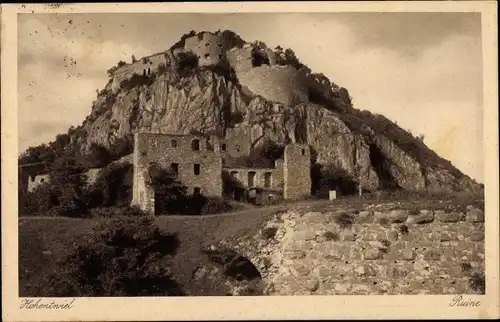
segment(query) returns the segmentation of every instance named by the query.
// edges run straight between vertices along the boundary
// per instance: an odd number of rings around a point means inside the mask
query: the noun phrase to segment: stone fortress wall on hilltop
[[[295,105],[301,103],[308,102],[308,90],[306,84],[305,74],[291,66],[280,66],[276,64],[276,55],[271,49],[262,50],[264,55],[269,59],[269,65],[265,64],[258,66],[254,66],[252,59],[252,54],[253,48],[250,44],[246,44],[243,48],[234,48],[227,52],[227,60],[234,69],[240,83],[256,94],[261,96],[268,100],[280,102],[286,105]]]
[[[129,79],[135,74],[144,76],[149,75],[158,71],[160,65],[163,65],[165,67],[170,66],[172,59],[172,55],[170,55],[165,52],[161,52],[153,55],[144,57],[132,63],[124,65],[118,68],[113,74],[112,91],[115,92],[119,89],[120,83],[124,80]]]
[[[216,65],[217,63],[225,58],[226,52],[228,50],[227,45],[224,39],[221,35],[208,32],[202,32],[195,36],[186,39],[184,49],[186,51],[191,51],[198,56],[199,60],[199,66],[203,66]]]
[[[148,75],[157,71],[161,64],[168,68],[174,62],[178,53],[189,51],[198,56],[200,66],[216,65],[221,61],[226,59],[235,71],[240,83],[254,93],[263,97],[268,100],[282,103],[286,105],[294,105],[308,101],[308,92],[306,74],[290,66],[280,66],[276,64],[277,58],[275,53],[270,49],[261,49],[262,54],[268,58],[267,63],[255,65],[252,58],[254,47],[250,44],[246,44],[241,47],[227,48],[230,46],[220,33],[202,32],[194,36],[185,39],[184,47],[169,50],[139,59],[135,62],[119,67],[113,74],[112,89],[115,93],[119,88],[122,81],[131,78],[134,74],[141,75]]]

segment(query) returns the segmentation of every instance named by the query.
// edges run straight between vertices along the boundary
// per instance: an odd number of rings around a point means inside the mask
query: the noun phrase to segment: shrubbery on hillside
[[[121,81],[120,84],[120,89],[125,90],[129,90],[135,87],[139,87],[143,85],[149,86],[154,82],[155,78],[155,73],[153,73],[149,75],[143,75],[133,74],[131,78],[127,78]]]
[[[82,217],[87,215],[85,200],[85,191],[86,181],[85,168],[78,158],[68,157],[64,157],[56,160],[51,166],[49,174],[51,179],[49,183],[44,184],[40,186],[32,192],[24,196],[19,205],[21,215],[30,216],[57,216]]]
[[[199,65],[199,60],[197,56],[192,52],[181,52],[177,54],[177,63],[176,70],[178,74],[181,78],[186,77],[193,75],[196,71]]]
[[[187,187],[182,185],[175,174],[160,167],[159,165],[152,163],[149,168],[149,173],[155,192],[155,215],[162,215],[176,214],[197,215],[211,214],[230,211],[232,207],[228,202],[218,197],[210,197],[194,194],[190,196],[187,192]]]
[[[324,197],[328,196],[329,190],[337,190],[340,194],[349,195],[356,193],[357,189],[357,183],[343,170],[330,165],[326,166],[314,163],[311,168],[312,194],[317,196]]]
[[[185,295],[180,285],[174,280],[169,271],[170,261],[178,248],[179,242],[176,235],[162,235],[153,220],[137,210],[136,216],[119,216],[101,223],[94,231],[92,235],[78,241],[63,260],[59,264],[61,270],[49,278],[48,287],[42,296],[72,297],[81,296],[175,296]]]
[[[89,208],[102,207],[125,207],[129,205],[131,201],[133,185],[133,165],[129,163],[117,163],[104,168],[99,174],[93,185],[87,188],[88,204]]]

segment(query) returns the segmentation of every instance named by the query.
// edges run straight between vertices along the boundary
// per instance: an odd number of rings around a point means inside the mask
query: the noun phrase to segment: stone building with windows
[[[155,193],[149,173],[150,165],[155,164],[176,174],[183,185],[187,187],[189,194],[200,194],[205,196],[222,197],[224,192],[228,193],[226,187],[228,179],[237,185],[238,189],[229,189],[229,196],[239,200],[248,200],[254,198],[261,198],[264,204],[269,199],[299,199],[310,195],[311,184],[310,171],[310,153],[308,145],[292,144],[285,146],[284,158],[277,160],[273,168],[228,167],[224,165],[225,147],[225,141],[215,136],[205,136],[201,134],[177,134],[155,133],[139,131],[134,134],[134,149],[133,158],[134,170],[132,206],[137,206],[148,213],[154,213],[155,205]]]

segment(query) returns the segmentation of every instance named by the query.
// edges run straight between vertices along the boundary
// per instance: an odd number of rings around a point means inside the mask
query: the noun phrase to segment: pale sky
[[[476,180],[483,182],[483,128],[481,26],[480,13],[319,13],[305,14],[281,13],[275,14],[248,13],[240,14],[19,14],[18,46],[19,90],[19,150],[54,140],[56,134],[65,133],[69,127],[80,125],[90,112],[92,102],[96,97],[96,89],[102,89],[107,82],[106,70],[121,60],[130,62],[132,54],[139,57],[166,50],[184,34],[190,31],[229,29],[234,31],[247,41],[261,40],[273,48],[278,45],[293,49],[300,60],[315,72],[322,72],[335,83],[348,89],[356,108],[383,114],[416,135],[424,134],[427,145],[462,171]]]

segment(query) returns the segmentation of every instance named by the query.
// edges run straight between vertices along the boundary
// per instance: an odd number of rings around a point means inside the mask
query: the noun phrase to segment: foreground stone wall
[[[356,213],[291,211],[277,216],[250,242],[244,242],[238,246],[257,265],[263,276],[267,295],[300,295],[317,294],[321,295],[362,294],[470,294],[481,292],[470,283],[474,275],[484,273],[484,214],[482,210],[470,206],[462,211],[432,210],[409,211],[404,209],[386,210],[367,210]],[[348,218],[353,218],[352,224],[348,224]]]

